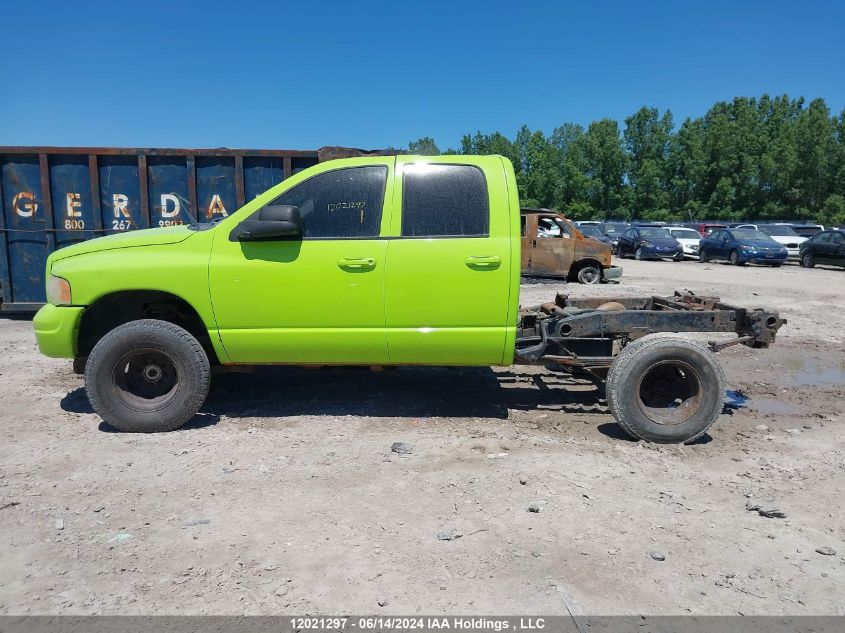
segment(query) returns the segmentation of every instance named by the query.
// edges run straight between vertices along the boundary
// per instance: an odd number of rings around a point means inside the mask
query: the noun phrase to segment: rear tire
[[[701,250],[699,253],[699,258],[700,262],[705,263],[709,263],[710,259],[708,255],[707,255],[705,251]]]
[[[608,373],[606,388],[607,401],[611,412],[622,429],[632,437],[658,443],[670,443],[691,442],[702,436],[716,421],[724,406],[725,380],[722,368],[706,344],[674,334],[653,334],[628,344],[614,360]]]
[[[146,319],[130,322],[113,329],[97,343],[88,358],[85,373],[85,386],[91,405],[104,421],[122,431],[129,432],[158,432],[175,430],[193,417],[205,401],[210,383],[210,364],[206,353],[196,338],[179,326],[165,321]]]
[[[577,281],[582,284],[599,284],[602,278],[602,272],[600,267],[595,264],[588,263],[581,266],[578,270],[576,276]]]
[[[813,253],[808,251],[803,255],[801,259],[801,263],[802,267],[808,268],[812,268],[815,266],[815,262]]]

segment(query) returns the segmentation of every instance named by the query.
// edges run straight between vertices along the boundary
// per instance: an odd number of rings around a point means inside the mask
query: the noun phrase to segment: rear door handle
[[[497,268],[501,263],[503,259],[499,256],[470,256],[465,259],[466,265],[473,268]]]
[[[371,269],[375,267],[375,258],[342,258],[337,261],[339,268],[360,270],[365,269]]]

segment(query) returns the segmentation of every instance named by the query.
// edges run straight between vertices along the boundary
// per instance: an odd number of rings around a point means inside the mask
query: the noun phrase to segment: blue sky
[[[52,145],[295,148],[309,149],[325,145],[400,147],[421,136],[432,135],[442,148],[457,147],[463,133],[500,131],[512,137],[521,124],[548,132],[566,120],[585,124],[602,117],[622,119],[644,105],[673,110],[676,121],[703,114],[712,103],[738,95],[783,94],[824,98],[835,113],[845,107],[845,2],[720,1],[630,2],[409,1],[375,2],[204,1],[51,2],[0,0],[0,87],[0,145]]]

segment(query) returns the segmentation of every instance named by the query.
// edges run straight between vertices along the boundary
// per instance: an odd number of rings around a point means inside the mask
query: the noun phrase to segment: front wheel
[[[640,247],[636,249],[634,256],[636,260],[643,260],[643,252],[641,247]]]
[[[737,266],[741,266],[746,263],[739,261],[739,255],[737,250],[731,250],[729,256],[729,260],[731,265]]]
[[[684,260],[684,256],[683,252],[681,252],[679,253],[673,257],[673,261],[678,262],[680,262]]]
[[[165,321],[146,319],[129,322],[114,329],[100,340],[89,355],[85,372],[85,386],[91,405],[104,421],[122,431],[129,432],[159,432],[177,429],[194,416],[205,401],[210,383],[210,364],[205,351],[195,337],[181,327]]]
[[[802,256],[801,261],[801,265],[806,268],[813,268],[815,265],[814,257],[813,253],[808,251]]]
[[[594,264],[586,264],[579,268],[576,277],[578,282],[582,284],[596,284],[601,281],[602,275],[600,267]]]
[[[670,334],[653,334],[628,344],[614,360],[609,370],[606,385],[607,402],[611,412],[622,429],[634,438],[660,443],[691,442],[700,437],[715,423],[724,406],[725,378],[721,367],[713,354],[704,343]]]

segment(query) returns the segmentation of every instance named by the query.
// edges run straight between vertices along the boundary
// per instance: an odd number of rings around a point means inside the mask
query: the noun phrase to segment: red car
[[[714,230],[727,228],[727,224],[711,223],[694,223],[686,225],[696,230],[700,233],[702,237],[706,237]]]

